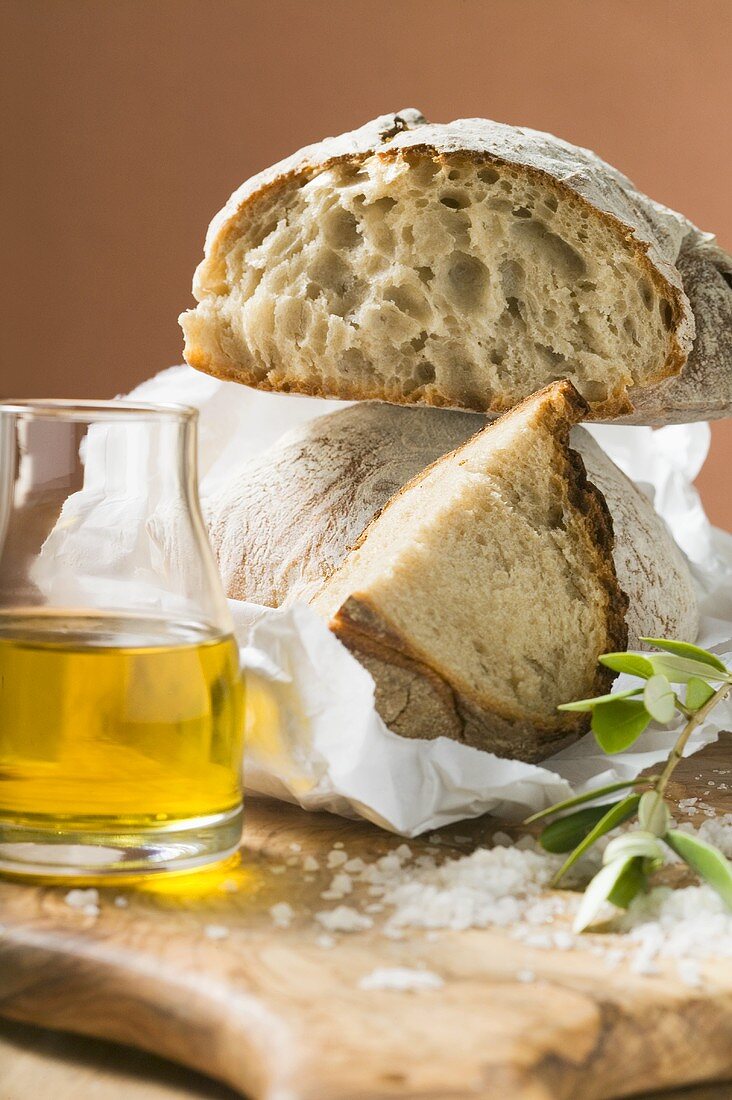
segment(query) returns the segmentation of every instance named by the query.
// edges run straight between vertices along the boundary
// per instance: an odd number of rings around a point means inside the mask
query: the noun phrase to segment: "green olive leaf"
[[[615,885],[609,894],[607,900],[621,908],[628,908],[631,902],[647,885],[647,873],[642,859],[631,859],[616,881]]]
[[[714,681],[725,681],[728,677],[728,673],[717,670],[708,664],[697,660],[671,654],[649,654],[647,659],[652,668],[653,673],[665,675],[673,683],[687,683],[692,678],[698,677]]]
[[[641,796],[638,812],[640,828],[659,837],[665,836],[670,824],[670,815],[667,807],[662,797],[654,791],[647,791]]]
[[[640,795],[630,794],[620,801],[611,805],[570,854],[552,880],[552,885],[556,886],[575,863],[599,838],[636,813],[640,800]]]
[[[665,725],[672,721],[676,713],[676,697],[668,679],[663,674],[655,674],[646,681],[643,696],[643,702],[647,711],[655,721]]]
[[[574,796],[539,811],[524,820],[524,825],[531,824],[541,819],[589,802],[593,802],[611,793],[622,790],[626,790],[640,784],[652,783],[659,777],[647,777],[624,781],[619,781],[600,787],[595,788],[580,795]]]
[[[709,701],[715,693],[715,689],[704,680],[697,677],[691,677],[687,685],[685,703],[688,709],[693,711],[697,711]]]
[[[583,896],[573,924],[574,933],[579,933],[585,930],[593,921],[606,901],[610,901],[613,896],[621,898],[626,905],[632,899],[628,897],[629,891],[624,881],[626,875],[635,880],[637,873],[636,869],[631,870],[634,863],[642,874],[642,860],[632,857],[624,857],[605,865],[595,876],[588,885]]]
[[[608,844],[603,854],[603,863],[610,863],[619,858],[634,857],[651,860],[654,862],[663,861],[663,850],[656,835],[644,830],[633,830],[611,840]]]
[[[723,673],[728,673],[726,667],[719,657],[707,650],[693,644],[680,641],[642,637],[640,640],[648,644],[678,656],[702,662]]]
[[[638,696],[644,692],[642,687],[623,690],[618,692],[558,705],[557,709],[561,711],[582,712],[587,712],[591,711],[598,705],[610,701]]]
[[[592,715],[591,727],[601,748],[609,754],[621,752],[633,744],[652,720],[642,701],[634,699],[612,700],[595,708]]]
[[[647,657],[636,653],[617,652],[603,655],[599,657],[600,663],[614,671],[631,675],[646,679],[653,675],[654,669]]]
[[[584,808],[554,821],[545,828],[539,838],[541,846],[547,851],[553,853],[563,853],[571,851],[582,841],[596,824],[610,810],[610,804]]]
[[[717,848],[701,840],[698,836],[677,830],[669,830],[664,837],[665,842],[718,893],[728,907],[732,910],[732,864]]]

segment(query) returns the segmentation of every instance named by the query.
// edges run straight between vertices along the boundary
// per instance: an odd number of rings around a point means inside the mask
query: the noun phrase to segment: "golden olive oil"
[[[72,819],[76,830],[152,829],[184,819],[220,814],[238,807],[241,801],[242,692],[236,644],[232,636],[212,637],[190,625],[120,616],[35,613],[0,615],[0,820]]]

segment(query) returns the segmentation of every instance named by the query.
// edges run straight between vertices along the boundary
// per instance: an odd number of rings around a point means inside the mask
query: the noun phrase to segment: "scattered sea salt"
[[[118,908],[127,908],[129,904],[129,901],[127,897],[120,895],[114,898],[114,906]]]
[[[717,894],[706,884],[677,889],[659,886],[637,897],[626,911],[615,911],[608,933],[576,935],[568,929],[579,902],[579,894],[549,891],[549,884],[563,857],[546,853],[532,836],[524,836],[515,844],[507,834],[496,833],[493,846],[439,863],[424,849],[416,858],[406,843],[370,863],[359,857],[350,859],[339,842],[327,855],[326,866],[336,872],[322,898],[337,901],[355,892],[368,898],[362,909],[346,904],[314,914],[322,930],[315,942],[323,948],[336,944],[331,933],[367,931],[375,925],[371,915],[383,913],[378,932],[389,939],[400,940],[413,928],[425,930],[428,941],[438,937],[438,929],[505,928],[529,949],[567,951],[576,947],[595,956],[610,968],[627,964],[635,975],[660,974],[663,965],[673,960],[680,981],[692,987],[701,984],[699,960],[712,956],[732,958],[732,915]],[[697,826],[687,822],[677,827],[701,837],[732,858],[732,814],[712,818],[697,797],[680,802],[682,813],[705,815]],[[603,844],[575,868],[580,882],[587,881],[598,868]],[[269,910],[277,927],[288,927],[294,913],[286,902]],[[96,892],[72,891],[68,897],[81,895],[82,900],[68,903],[78,908],[97,905]],[[517,981],[535,981],[535,972],[528,968],[518,971]],[[318,861],[309,855],[302,860],[303,870],[319,870]],[[366,984],[362,988],[407,988]],[[398,969],[373,974],[403,972]]]
[[[444,985],[444,980],[438,975],[430,971],[398,967],[396,968],[378,968],[361,978],[358,984],[360,989],[369,991],[380,990],[407,992],[417,992],[441,989]]]
[[[403,876],[384,894],[384,901],[395,909],[389,921],[397,927],[450,928],[456,930],[478,927],[514,925],[520,921],[532,902],[536,900],[560,864],[560,859],[535,850],[499,847],[490,849],[482,849],[462,858],[448,861],[418,875]]]

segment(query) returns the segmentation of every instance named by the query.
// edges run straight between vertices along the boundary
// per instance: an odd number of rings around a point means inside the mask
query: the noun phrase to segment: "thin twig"
[[[655,790],[659,798],[662,798],[667,785],[674,770],[683,757],[683,751],[692,733],[715,707],[724,700],[732,689],[732,684],[727,683],[722,685],[708,701],[694,713],[684,727],[671,752],[659,779],[655,786]]]

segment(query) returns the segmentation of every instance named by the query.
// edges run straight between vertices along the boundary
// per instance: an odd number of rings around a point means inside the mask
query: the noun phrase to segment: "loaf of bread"
[[[188,363],[213,375],[269,390],[500,413],[554,379],[569,378],[591,406],[591,417],[657,424],[730,415],[732,411],[732,351],[729,258],[681,216],[640,194],[631,182],[592,153],[544,133],[473,118],[434,126],[412,109],[376,119],[360,129],[309,147],[243,184],[212,223],[193,286],[198,306],[182,316]]]
[[[625,648],[627,599],[618,582],[612,555],[612,522],[601,492],[588,482],[581,457],[569,447],[570,428],[588,409],[569,382],[560,382],[531,397],[496,422],[471,435],[477,417],[428,415],[421,410],[391,410],[369,406],[349,409],[314,426],[318,445],[311,447],[307,431],[284,446],[285,463],[269,451],[203,505],[230,596],[279,603],[308,595],[310,604],[373,675],[378,710],[391,730],[408,737],[448,736],[474,746],[532,762],[550,754],[586,729],[585,716],[557,712],[557,703],[607,690],[613,678],[596,660],[605,651]],[[428,451],[442,449],[450,433],[457,447],[424,468]],[[416,472],[379,510],[378,503],[408,472]],[[430,433],[444,422],[451,425],[436,448]],[[405,434],[394,433],[393,415],[405,417]],[[363,417],[367,423],[349,460],[349,441],[359,434]],[[371,427],[375,456],[362,448]],[[391,434],[379,425],[379,414],[386,411]]]

